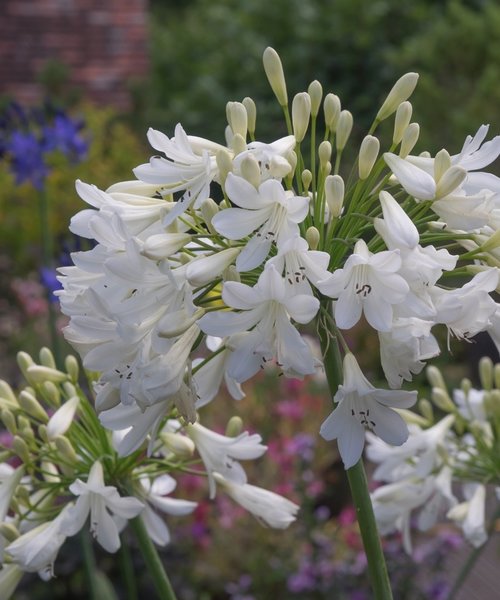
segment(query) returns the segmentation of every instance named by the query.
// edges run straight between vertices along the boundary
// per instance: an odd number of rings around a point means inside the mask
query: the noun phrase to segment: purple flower
[[[79,133],[83,126],[82,121],[73,120],[63,113],[56,115],[52,124],[43,128],[43,137],[41,143],[44,152],[59,151],[68,157],[73,162],[78,162],[84,159],[88,150],[88,143]]]
[[[6,145],[6,150],[11,157],[11,164],[17,185],[27,181],[31,182],[35,188],[39,190],[43,189],[44,181],[49,172],[44,160],[43,152],[37,139],[33,133],[26,133],[19,131],[14,131],[11,135]]]

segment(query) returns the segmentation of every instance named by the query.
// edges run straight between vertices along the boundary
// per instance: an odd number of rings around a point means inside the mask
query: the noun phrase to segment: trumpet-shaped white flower
[[[468,484],[464,486],[464,494],[468,500],[451,508],[447,513],[447,517],[453,520],[460,525],[466,538],[474,547],[478,547],[484,544],[488,538],[485,527],[485,507],[486,489],[484,485],[480,484]]]
[[[46,581],[53,577],[53,566],[58,553],[67,536],[66,527],[73,505],[67,505],[54,520],[40,524],[22,535],[9,545],[5,551],[12,561],[24,571],[29,572],[37,572],[42,579]]]
[[[226,479],[218,473],[214,473],[214,477],[217,482],[232,499],[252,514],[263,524],[274,528],[285,529],[293,522],[300,507],[282,496],[268,490],[245,483],[239,484]]]
[[[139,477],[144,496],[145,505],[141,515],[148,534],[155,543],[160,546],[166,546],[170,541],[170,532],[164,520],[157,513],[154,508],[166,514],[181,516],[189,514],[196,508],[197,504],[196,502],[173,498],[165,497],[176,489],[177,482],[168,474],[164,474],[151,481],[147,475]]]
[[[120,540],[118,527],[112,515],[128,519],[135,517],[143,510],[144,504],[134,497],[121,497],[115,487],[105,485],[102,464],[97,460],[92,466],[86,483],[78,479],[69,486],[70,492],[78,497],[75,505],[68,510],[68,517],[64,522],[63,533],[68,536],[74,535],[81,529],[90,514],[90,531],[99,544],[110,553],[116,552],[120,547]]]
[[[222,337],[229,336],[256,327],[253,331],[241,338],[235,346],[234,362],[228,365],[229,375],[238,381],[243,381],[259,370],[264,356],[264,363],[275,355],[279,365],[284,370],[301,376],[315,372],[316,363],[310,348],[290,321],[290,317],[299,323],[308,323],[314,316],[319,308],[319,300],[312,295],[302,294],[290,296],[283,279],[272,264],[261,273],[257,284],[253,288],[242,283],[229,281],[224,284],[222,297],[226,305],[242,312],[217,311],[206,314],[198,322],[199,327],[207,334]],[[233,369],[237,369],[239,363],[245,366],[243,380]]]
[[[212,225],[219,233],[232,240],[239,240],[257,231],[243,249],[236,260],[236,266],[239,271],[248,271],[260,265],[266,258],[274,241],[279,247],[288,239],[299,234],[298,224],[304,220],[308,211],[309,199],[304,197],[294,196],[285,191],[281,183],[273,179],[268,180],[261,184],[258,190],[246,180],[230,173],[227,178],[225,186],[227,195],[239,208],[228,208],[217,213],[212,220]]]
[[[393,306],[404,302],[409,292],[409,287],[406,281],[397,273],[401,266],[401,258],[398,251],[385,251],[372,254],[363,240],[359,240],[355,245],[353,253],[347,260],[343,269],[338,269],[327,279],[318,283],[318,287],[321,292],[333,298],[338,298],[334,308],[335,320],[340,329],[349,329],[357,323],[363,312],[370,325],[379,331],[391,331],[393,316]]]
[[[325,440],[337,439],[339,450],[346,469],[352,467],[359,461],[364,447],[366,430],[370,430],[387,443],[399,446],[405,442],[408,437],[408,427],[400,415],[389,407],[407,408],[415,404],[417,392],[395,391],[377,389],[370,384],[363,374],[353,354],[349,353],[344,357],[343,368],[344,379],[333,399],[337,404],[334,410],[321,426],[320,433]]]
[[[187,425],[186,432],[195,444],[207,471],[209,484],[210,498],[215,497],[215,485],[214,472],[221,474],[224,478],[240,484],[247,483],[246,473],[238,461],[243,460],[255,459],[263,455],[268,448],[261,444],[262,440],[261,436],[257,434],[249,435],[247,431],[235,437],[224,436],[210,430],[197,423]]]

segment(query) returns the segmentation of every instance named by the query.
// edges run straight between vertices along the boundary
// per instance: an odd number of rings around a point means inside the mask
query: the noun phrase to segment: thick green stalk
[[[384,556],[374,514],[363,464],[361,459],[356,465],[346,471],[356,512],[368,564],[368,569],[373,591],[373,600],[392,600],[392,592]],[[338,387],[342,382],[342,361],[339,348],[339,342],[334,332],[329,330],[324,321],[321,321],[319,333],[324,360],[324,366],[331,394],[334,395]]]
[[[157,551],[150,537],[140,516],[131,519],[130,523],[135,534],[146,565],[153,579],[158,595],[161,600],[176,600],[176,596],[162,563]]]

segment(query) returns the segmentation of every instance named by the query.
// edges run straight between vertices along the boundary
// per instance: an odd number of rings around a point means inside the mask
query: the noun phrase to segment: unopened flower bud
[[[293,132],[295,138],[298,144],[304,139],[309,123],[311,112],[311,99],[308,93],[302,92],[295,95],[292,102],[292,116]]]
[[[403,137],[404,133],[408,126],[410,122],[412,114],[412,106],[410,102],[404,100],[398,107],[396,113],[394,126],[393,141],[394,144],[399,144]]]
[[[58,483],[61,479],[60,474],[55,464],[51,462],[47,461],[42,461],[41,465],[41,469],[42,475],[45,481],[54,483]]]
[[[483,251],[488,252],[495,250],[500,246],[500,229],[497,229],[493,234],[485,239],[480,239],[478,235],[475,238]]]
[[[48,416],[43,408],[36,398],[36,397],[31,394],[24,389],[19,395],[19,403],[22,409],[27,413],[38,420],[46,423],[48,420]]]
[[[38,435],[43,442],[48,443],[49,441],[47,435],[47,426],[44,424],[40,424],[37,429]]]
[[[77,389],[76,388],[71,382],[67,381],[62,384],[62,386],[65,396],[69,398],[78,395]]]
[[[247,150],[246,142],[244,137],[238,133],[233,136],[233,137],[231,141],[231,146],[233,150],[235,155],[237,155]]]
[[[468,378],[463,378],[460,385],[461,389],[466,397],[467,397],[469,393],[472,388],[472,383],[470,379]]]
[[[30,426],[30,420],[24,415],[20,414],[18,415],[17,416],[17,425],[18,431],[24,429],[29,428]]]
[[[246,139],[248,128],[248,118],[245,106],[239,102],[227,102],[227,111],[228,121],[234,134],[238,134],[242,136],[243,139]]]
[[[332,152],[332,147],[329,141],[324,141],[320,143],[318,150],[318,155],[320,162],[321,168],[324,169],[327,162],[329,162],[331,158]]]
[[[224,185],[226,179],[229,172],[232,172],[233,166],[232,160],[230,155],[228,151],[224,149],[225,150],[219,150],[216,155],[216,161],[219,172],[219,177],[221,185]]]
[[[326,125],[333,134],[336,130],[341,110],[341,103],[339,97],[331,93],[326,95],[323,106],[324,110],[325,120]]]
[[[246,179],[250,183],[257,189],[258,189],[261,183],[261,173],[259,164],[257,160],[254,155],[246,155],[241,162],[240,168],[242,177]]]
[[[351,133],[353,125],[353,117],[351,113],[347,110],[343,110],[340,114],[336,132],[336,147],[338,151],[342,151],[344,149],[348,139]]]
[[[403,417],[404,421],[408,424],[415,424],[421,427],[426,427],[429,425],[429,421],[417,413],[407,409],[397,409],[398,414]]]
[[[345,186],[343,179],[340,175],[328,175],[325,180],[325,196],[332,218],[338,218],[341,214],[344,200]]]
[[[308,191],[312,181],[312,174],[310,170],[306,169],[305,168],[302,172],[301,177],[303,187],[305,192],[307,192]]]
[[[23,463],[30,463],[31,459],[28,446],[26,442],[23,438],[16,434],[13,439],[11,448],[14,453],[20,458]]]
[[[55,359],[51,350],[45,346],[40,349],[39,356],[41,365],[49,368],[56,369],[56,364]]]
[[[25,440],[28,446],[29,447],[35,440],[35,435],[33,430],[30,425],[27,427],[19,428],[18,430],[18,434],[21,438]]]
[[[495,388],[499,389],[500,391],[500,365],[498,362],[494,367],[494,374]]]
[[[41,365],[34,365],[27,368],[27,374],[29,383],[38,384],[42,383],[45,381],[52,381],[55,383],[60,383],[68,379],[68,375],[63,372],[53,368]]]
[[[149,236],[144,243],[141,252],[142,255],[152,260],[160,260],[167,259],[191,241],[191,235],[188,233],[175,233],[162,233]]]
[[[287,154],[286,159],[289,163],[291,167],[291,171],[287,174],[286,178],[287,182],[291,185],[297,164],[297,156],[295,152],[296,151],[292,151]]]
[[[195,443],[188,437],[179,433],[169,432],[160,433],[160,438],[164,445],[175,455],[182,459],[188,459],[193,456],[195,449]]]
[[[484,390],[491,390],[493,387],[493,361],[489,357],[485,356],[480,359],[479,364],[479,373],[481,384]]]
[[[246,110],[247,114],[247,121],[248,131],[252,137],[255,133],[256,123],[256,114],[257,112],[255,103],[251,97],[245,97],[242,102]]]
[[[2,408],[0,412],[1,421],[5,427],[11,435],[15,435],[17,432],[17,425],[16,420],[12,412],[7,408]]]
[[[243,423],[242,418],[236,415],[231,417],[228,422],[226,427],[225,434],[228,437],[236,437],[242,433],[243,427]]]
[[[65,369],[73,383],[77,383],[79,375],[79,366],[78,361],[74,355],[67,355],[64,362],[65,364]]]
[[[316,118],[318,114],[320,109],[323,92],[322,87],[320,81],[315,80],[308,86],[308,93],[310,97],[311,101],[311,114],[313,118]]]
[[[222,274],[225,269],[237,259],[242,247],[231,247],[212,254],[201,257],[191,261],[186,270],[186,278],[192,287],[200,287],[209,283]]]
[[[278,101],[281,106],[286,106],[288,102],[287,92],[285,79],[282,64],[279,56],[273,48],[267,47],[263,54],[263,63],[265,72],[271,87]]]
[[[10,385],[4,380],[0,380],[0,406],[5,406],[9,408],[18,408],[18,402],[16,397]]]
[[[417,142],[419,137],[420,129],[418,123],[411,123],[406,129],[403,135],[399,155],[402,158],[406,158],[410,153],[414,147]]]
[[[63,436],[59,436],[54,439],[55,445],[57,449],[64,458],[66,462],[73,464],[77,464],[78,458],[74,449],[67,437]]]
[[[6,539],[9,543],[14,541],[20,536],[19,532],[17,528],[13,523],[9,522],[0,522],[0,535]]]
[[[212,234],[216,234],[216,230],[212,227],[212,218],[220,211],[218,204],[211,198],[206,198],[202,203],[200,207],[200,211],[202,215],[204,221],[208,229]]]
[[[404,75],[395,83],[378,112],[376,116],[377,121],[382,121],[395,112],[400,104],[411,96],[416,86],[419,75],[411,72]]]
[[[17,355],[17,363],[25,378],[28,380],[27,373],[27,369],[35,364],[31,356],[27,353],[23,351],[19,351]]]
[[[439,387],[447,391],[446,383],[445,385],[444,379],[441,372],[438,368],[433,365],[429,365],[426,369],[426,375],[428,380],[432,387]]]
[[[440,409],[446,412],[454,412],[456,408],[446,391],[439,387],[432,388],[432,400],[435,405]]]
[[[367,135],[363,140],[360,148],[358,164],[359,178],[363,180],[367,179],[377,159],[380,147],[380,142],[375,136]]]
[[[312,226],[307,229],[305,236],[307,242],[308,242],[310,250],[317,250],[320,240],[320,235],[319,231],[316,227]]]
[[[443,149],[436,154],[434,162],[434,178],[436,182],[440,181],[440,180],[445,173],[451,166],[451,158],[449,153],[444,149]]]
[[[418,407],[419,411],[423,416],[429,423],[434,423],[434,414],[432,406],[430,402],[427,399],[423,398],[418,401]]]
[[[452,166],[445,172],[437,183],[436,188],[436,198],[442,198],[452,193],[463,183],[467,176],[467,172],[466,169],[460,166]]]
[[[500,389],[495,389],[488,393],[488,398],[486,403],[485,401],[485,406],[488,417],[490,415],[496,420],[500,420]]]
[[[47,436],[49,440],[54,440],[57,436],[64,435],[73,422],[80,400],[78,396],[74,396],[62,404],[61,406],[51,417],[47,426]]]

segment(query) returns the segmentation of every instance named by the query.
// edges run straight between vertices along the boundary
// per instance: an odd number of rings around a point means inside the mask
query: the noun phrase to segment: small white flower
[[[485,528],[485,507],[486,489],[484,485],[480,484],[468,484],[464,486],[464,494],[468,500],[455,506],[448,511],[447,516],[461,526],[465,537],[476,548],[484,544],[488,538]]]
[[[250,512],[263,524],[274,528],[285,529],[293,522],[300,507],[282,496],[268,490],[245,483],[241,484],[235,483],[224,478],[219,473],[215,473],[214,476],[218,484],[222,486],[228,495],[245,509]]]
[[[321,426],[320,433],[325,440],[337,439],[339,450],[346,469],[352,467],[359,461],[364,447],[366,430],[370,430],[387,443],[398,446],[402,445],[408,437],[408,427],[400,415],[389,407],[407,408],[415,404],[417,392],[397,391],[377,389],[370,384],[363,374],[353,354],[349,353],[344,357],[343,368],[344,379],[333,399],[337,405],[334,410]]]
[[[135,517],[143,510],[144,506],[136,497],[121,497],[114,486],[106,486],[104,482],[103,469],[100,462],[96,461],[92,466],[86,483],[78,479],[69,486],[70,492],[79,498],[76,503],[69,511],[63,531],[68,536],[76,534],[83,526],[90,513],[90,531],[101,546],[110,553],[116,552],[120,546],[120,541],[118,527],[112,515],[128,519]]]

